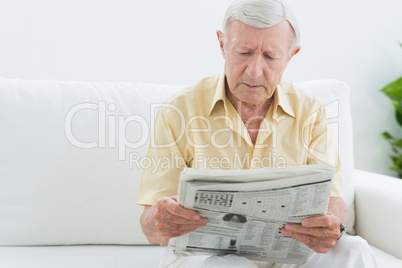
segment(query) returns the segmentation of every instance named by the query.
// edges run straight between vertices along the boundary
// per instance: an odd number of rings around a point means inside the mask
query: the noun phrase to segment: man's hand
[[[178,204],[176,195],[173,197],[164,197],[159,199],[154,214],[156,221],[156,226],[162,235],[169,238],[181,236],[194,230],[201,226],[205,226],[207,223],[207,218],[203,217],[196,211],[184,208]]]
[[[315,217],[303,220],[301,224],[296,224],[290,223],[286,224],[285,228],[282,228],[281,233],[286,236],[290,236],[295,239],[303,243],[313,250],[318,253],[327,253],[331,248],[335,246],[340,235],[340,224],[341,220],[344,224],[348,224],[348,214],[346,206],[342,198],[338,197],[331,197],[329,203],[327,215],[323,216]]]
[[[145,207],[144,212],[141,218],[141,223],[144,234],[146,235],[150,243],[155,244],[159,244],[162,246],[166,246],[171,238],[180,236],[195,230],[199,227],[207,225],[207,218],[203,217],[196,211],[183,208],[177,201],[177,196],[171,197],[163,197],[159,199],[156,206],[149,206]]]
[[[302,221],[302,224],[298,224],[288,223],[281,231],[282,235],[289,236],[303,243],[313,250],[318,253],[327,253],[329,249],[335,246],[340,235],[340,219],[333,215],[326,215],[324,216],[316,217],[307,219]]]

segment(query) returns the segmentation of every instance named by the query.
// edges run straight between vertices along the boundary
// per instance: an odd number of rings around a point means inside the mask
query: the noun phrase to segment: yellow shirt
[[[180,173],[185,166],[196,168],[221,169],[244,169],[270,167],[284,168],[288,166],[323,163],[337,167],[330,196],[341,196],[342,183],[340,167],[334,134],[327,130],[327,123],[325,115],[325,108],[317,98],[295,88],[292,84],[281,82],[274,93],[274,99],[266,115],[261,124],[254,146],[246,127],[239,115],[225,95],[225,74],[209,77],[169,98],[165,105],[159,108],[153,127],[146,161],[147,165],[144,169],[137,203],[141,205],[155,205],[160,197],[176,195]]]

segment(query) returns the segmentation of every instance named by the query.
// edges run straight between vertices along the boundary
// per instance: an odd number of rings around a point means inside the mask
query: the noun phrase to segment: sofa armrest
[[[402,260],[402,212],[402,180],[395,178],[370,172],[359,170],[354,170],[355,192],[356,228],[356,233],[368,241],[368,243],[384,251],[397,257]]]

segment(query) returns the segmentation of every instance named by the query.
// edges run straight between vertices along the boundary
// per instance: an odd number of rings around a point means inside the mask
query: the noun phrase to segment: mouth
[[[259,85],[256,85],[244,83],[243,84],[249,88],[254,89],[261,87],[263,86]]]

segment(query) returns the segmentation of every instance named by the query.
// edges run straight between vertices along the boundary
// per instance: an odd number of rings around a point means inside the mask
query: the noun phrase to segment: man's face
[[[217,32],[221,47],[222,53],[225,59],[225,72],[228,86],[227,93],[229,98],[237,102],[240,101],[252,105],[262,104],[271,98],[291,57],[300,51],[300,47],[298,47],[289,55],[291,45],[293,38],[293,30],[289,23],[284,20],[274,26],[267,28],[259,29],[245,24],[239,21],[234,21],[228,24],[225,38],[220,30]]]

